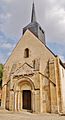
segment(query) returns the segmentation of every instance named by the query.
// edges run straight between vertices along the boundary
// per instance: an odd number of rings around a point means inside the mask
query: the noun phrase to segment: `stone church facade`
[[[54,54],[47,46],[45,40],[45,34],[41,27],[40,26],[36,21],[36,19],[34,3],[33,2],[32,12],[31,23],[24,28],[23,31],[23,35],[14,49],[11,55],[6,62],[4,66],[3,78],[2,89],[2,102],[1,106],[5,109],[12,111],[21,111],[25,110],[38,113],[64,113],[65,111],[65,94],[64,96],[65,90],[64,86],[65,74],[65,67],[61,60],[60,61],[59,57]]]

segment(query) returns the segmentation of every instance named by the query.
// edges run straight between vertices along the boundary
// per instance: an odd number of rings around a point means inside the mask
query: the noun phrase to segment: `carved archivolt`
[[[34,90],[35,88],[33,81],[28,77],[22,77],[21,79],[17,80],[14,84],[14,88],[18,87],[16,88],[23,86],[25,84],[29,85],[31,88],[31,90]]]

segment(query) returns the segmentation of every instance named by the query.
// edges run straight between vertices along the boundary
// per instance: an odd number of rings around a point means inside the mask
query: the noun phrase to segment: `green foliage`
[[[3,66],[4,65],[0,64],[0,87],[2,87],[2,83],[3,71]]]

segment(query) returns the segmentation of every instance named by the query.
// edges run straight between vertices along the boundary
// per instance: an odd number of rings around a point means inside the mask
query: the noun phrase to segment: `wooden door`
[[[31,110],[31,91],[29,90],[23,90],[23,109]]]

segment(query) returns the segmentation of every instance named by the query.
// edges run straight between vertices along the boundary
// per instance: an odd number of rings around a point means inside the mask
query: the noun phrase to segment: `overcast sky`
[[[31,12],[33,0],[0,0],[0,63],[5,63],[8,57],[11,53],[16,44],[19,40],[22,35],[22,28],[28,24],[29,23],[30,23],[31,16]],[[45,32],[46,41],[48,46],[55,54],[59,55],[63,62],[64,60],[65,62],[65,0],[34,0],[36,13],[37,22],[39,22],[39,23]]]

